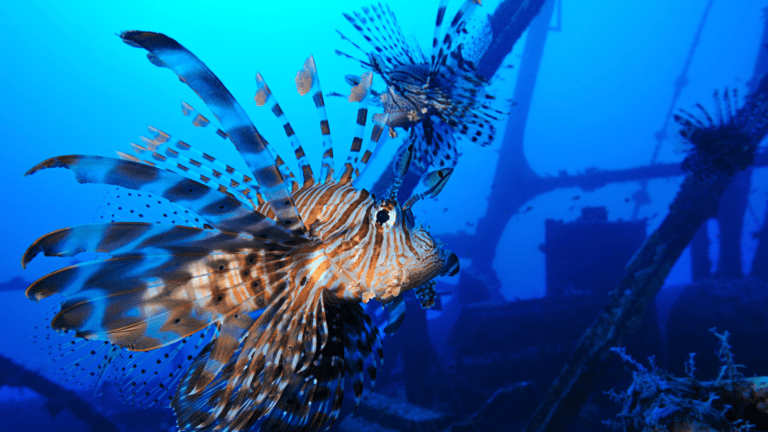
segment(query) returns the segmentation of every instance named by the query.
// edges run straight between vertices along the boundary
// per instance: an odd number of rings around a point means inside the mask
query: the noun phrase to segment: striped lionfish
[[[491,38],[491,29],[486,17],[476,19],[474,27],[469,20],[480,1],[465,0],[442,36],[447,0],[440,0],[434,32],[431,55],[429,59],[416,42],[406,42],[395,16],[388,6],[372,5],[345,17],[374,49],[369,53],[339,31],[342,37],[365,55],[364,59],[356,58],[337,49],[337,54],[356,60],[365,68],[378,74],[386,84],[386,91],[375,93],[384,109],[384,113],[374,114],[373,120],[380,125],[389,127],[390,136],[396,136],[394,129],[399,127],[410,131],[405,148],[413,144],[416,164],[424,173],[432,168],[455,167],[459,153],[456,144],[456,134],[461,135],[472,142],[488,145],[493,141],[495,134],[494,120],[499,112],[489,106],[494,97],[486,92],[488,81],[476,72],[475,65],[488,48]],[[352,85],[359,85],[358,76],[347,76],[346,81]]]
[[[40,278],[27,289],[27,296],[38,301],[57,293],[65,298],[49,327],[59,332],[75,333],[73,341],[92,341],[105,348],[87,349],[97,360],[104,352],[104,361],[92,369],[99,378],[111,377],[127,401],[171,404],[181,430],[320,430],[338,419],[347,378],[358,405],[366,382],[372,387],[383,359],[379,330],[360,304],[375,298],[397,313],[403,312],[401,293],[414,288],[425,307],[432,304],[434,277],[459,270],[455,255],[442,249],[426,230],[413,224],[409,207],[425,194],[418,195],[402,206],[395,200],[396,184],[382,200],[352,185],[370,156],[370,148],[361,156],[372,74],[365,74],[348,99],[360,103],[352,148],[341,172],[335,172],[330,131],[314,61],[311,56],[296,76],[297,89],[302,95],[310,93],[320,116],[324,150],[320,175],[316,177],[292,128],[262,77],[257,73],[256,105],[269,107],[282,123],[302,173],[295,177],[268,144],[224,85],[198,58],[174,40],[159,33],[128,31],[119,36],[129,45],[146,49],[151,63],[170,69],[199,96],[220,122],[219,135],[230,140],[243,157],[250,172],[246,175],[150,126],[155,136],[134,147],[147,159],[121,153],[122,159],[77,155],[49,158],[26,173],[59,167],[73,171],[78,182],[120,186],[129,194],[143,195],[187,209],[201,218],[201,227],[145,222],[122,222],[82,225],[51,232],[33,243],[22,258],[24,267],[38,254],[72,257],[81,252],[107,253],[107,257],[72,265]],[[183,110],[199,127],[210,121],[183,102]],[[189,337],[200,334],[198,353],[189,354]],[[435,175],[430,194],[438,193],[444,176]],[[370,146],[375,146],[384,128],[374,126]],[[71,363],[71,372],[79,373],[86,358]],[[408,169],[410,152],[400,162],[401,175]],[[168,374],[156,364],[175,361]],[[390,316],[390,324],[398,324],[400,318]]]

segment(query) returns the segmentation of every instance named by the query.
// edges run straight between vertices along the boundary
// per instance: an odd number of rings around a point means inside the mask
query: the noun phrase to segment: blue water
[[[272,144],[285,151],[281,127],[268,112],[257,111],[252,102],[255,72],[260,71],[290,118],[312,162],[320,160],[319,141],[312,104],[294,91],[294,75],[308,55],[314,55],[325,91],[348,91],[342,76],[361,72],[356,63],[333,54],[336,48],[347,48],[334,29],[355,34],[341,13],[359,9],[363,4],[353,1],[315,2],[218,1],[135,1],[127,2],[47,2],[3,4],[0,15],[1,101],[4,159],[0,177],[3,186],[1,283],[20,277],[30,282],[62,266],[56,259],[38,259],[23,271],[19,259],[29,244],[43,234],[63,227],[90,222],[106,190],[100,186],[78,185],[67,171],[57,169],[23,178],[24,172],[47,157],[65,154],[113,155],[137,140],[148,124],[170,131],[183,130],[193,142],[198,133],[179,112],[180,100],[202,109],[203,104],[168,71],[148,64],[142,51],[125,46],[115,34],[125,30],[149,30],[168,34],[189,48],[219,76]],[[705,8],[706,1],[611,2],[586,0],[578,2],[564,1],[552,19],[528,117],[523,148],[528,163],[538,175],[576,174],[592,168],[611,170],[645,166],[651,162],[659,130],[666,132],[655,163],[682,162],[684,149],[673,122],[663,128],[674,90]],[[646,219],[650,234],[666,215],[683,177],[650,180],[646,186],[650,201],[635,214],[635,201],[627,199],[641,187],[638,182],[616,183],[590,191],[567,187],[538,195],[513,213],[501,238],[481,240],[498,250],[492,267],[501,283],[500,300],[533,299],[545,296],[544,219],[575,221],[583,207],[605,206],[610,220]],[[714,1],[689,66],[687,81],[675,108],[691,108],[697,101],[709,106],[713,89],[736,88],[745,95],[761,45],[766,3],[758,0]],[[420,204],[416,214],[438,239],[441,234],[473,233],[486,210],[505,124],[501,119],[497,141],[484,149],[464,142],[461,159],[448,186],[436,201]],[[48,360],[31,344],[32,328],[53,305],[33,303],[19,290],[0,292],[3,330],[0,334],[0,353],[33,370],[43,370]],[[765,220],[768,174],[765,168],[754,169],[742,239],[743,269],[748,274],[757,243],[753,235]],[[424,48],[429,46],[437,1],[388,0],[405,34],[414,36]],[[339,98],[326,99],[338,158],[344,158],[356,107]],[[499,99],[511,98],[526,40],[524,36],[505,60],[491,87]],[[22,388],[0,387],[0,406],[22,400],[28,408],[12,421],[43,429],[47,423],[26,417],[43,409],[39,397]],[[438,310],[427,314],[441,361],[450,362],[451,348],[444,344],[448,329]],[[683,253],[665,283],[669,287],[691,282],[689,252]],[[242,169],[232,149],[201,148]],[[458,250],[463,271],[472,271],[474,257]],[[459,278],[443,278],[439,290],[456,291]],[[485,0],[480,13],[492,13],[500,0]],[[446,309],[455,308],[455,295],[446,297]],[[710,238],[717,239],[717,224],[710,223]],[[718,252],[716,240],[710,253],[715,263]],[[447,15],[451,16],[460,2],[452,1]]]

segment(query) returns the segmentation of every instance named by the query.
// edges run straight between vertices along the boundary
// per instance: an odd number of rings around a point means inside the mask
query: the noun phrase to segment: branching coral
[[[625,393],[618,394],[612,391],[608,394],[623,405],[622,411],[617,415],[618,419],[605,423],[625,431],[721,431],[738,432],[752,430],[756,423],[764,422],[768,411],[764,403],[768,390],[768,378],[744,378],[737,370],[740,365],[735,364],[728,340],[729,332],[717,333],[715,329],[709,330],[720,339],[721,346],[717,353],[723,365],[716,380],[703,382],[694,377],[695,368],[692,354],[686,364],[687,377],[676,377],[656,367],[653,358],[649,359],[650,368],[645,367],[626,354],[623,348],[611,349],[634,367],[633,382]]]

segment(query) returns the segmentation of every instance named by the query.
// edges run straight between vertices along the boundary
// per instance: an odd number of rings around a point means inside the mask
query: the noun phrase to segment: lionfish
[[[713,95],[715,110],[713,115],[699,103],[695,105],[700,113],[699,117],[681,108],[680,114],[674,114],[674,119],[681,127],[679,133],[690,145],[682,165],[683,170],[692,172],[701,177],[708,178],[723,174],[730,176],[738,171],[746,169],[753,163],[755,150],[761,140],[760,134],[765,126],[768,107],[763,97],[749,97],[742,108],[738,109],[738,93],[736,89],[731,90],[725,89],[721,96],[717,90]]]
[[[152,64],[170,69],[200,97],[219,121],[218,135],[233,142],[251,172],[244,174],[151,126],[153,136],[134,146],[141,157],[119,153],[122,159],[77,155],[53,157],[32,168],[27,174],[58,167],[73,171],[78,182],[120,186],[126,195],[143,195],[149,202],[195,215],[195,226],[166,222],[115,222],[75,226],[46,234],[31,245],[21,260],[24,267],[38,254],[71,257],[83,252],[103,253],[95,259],[69,266],[40,278],[27,289],[26,296],[37,301],[58,293],[65,298],[49,327],[59,332],[74,333],[73,346],[60,348],[62,358],[84,350],[92,356],[75,360],[61,369],[73,374],[86,373],[85,363],[99,364],[89,370],[98,379],[111,379],[128,402],[170,404],[182,430],[320,430],[338,420],[347,379],[358,406],[366,383],[372,387],[383,360],[380,331],[360,304],[375,298],[393,312],[388,327],[398,326],[403,310],[402,293],[413,288],[426,308],[434,301],[434,277],[458,271],[456,255],[442,249],[424,228],[414,225],[410,206],[426,194],[415,195],[403,207],[395,200],[397,183],[380,200],[352,184],[371,155],[370,148],[361,155],[372,74],[364,74],[348,100],[360,103],[351,151],[340,172],[335,171],[329,125],[314,61],[310,56],[295,78],[299,94],[311,93],[319,116],[324,150],[320,175],[316,177],[292,128],[261,75],[257,74],[256,105],[269,107],[282,123],[301,172],[295,177],[266,141],[224,85],[197,57],[173,39],[159,33],[128,31],[119,35],[126,44],[145,49]],[[198,126],[206,126],[210,121],[184,102],[182,111]],[[446,173],[435,172],[429,194],[434,195],[441,189]],[[375,146],[384,128],[374,126],[369,147]],[[401,178],[411,161],[409,152],[400,162]],[[94,341],[99,347],[80,349],[75,341]]]
[[[368,52],[339,31],[340,36],[364,54],[365,58],[358,58],[336,49],[337,54],[357,61],[365,68],[378,74],[386,84],[386,90],[380,93],[374,92],[385,113],[374,114],[373,119],[377,124],[388,127],[391,136],[396,136],[395,127],[410,130],[404,149],[413,144],[415,164],[424,172],[434,168],[455,167],[459,153],[456,142],[457,135],[484,146],[492,142],[496,133],[493,123],[500,112],[490,107],[494,97],[485,91],[490,82],[476,72],[475,64],[483,55],[491,42],[491,29],[486,16],[471,20],[474,11],[480,2],[476,0],[465,1],[443,32],[445,14],[448,0],[441,0],[438,9],[432,44],[432,50],[429,59],[417,43],[405,39],[394,14],[388,5],[372,5],[345,17],[372,47],[374,51]],[[360,80],[357,76],[352,75],[345,78],[350,85],[358,85]]]

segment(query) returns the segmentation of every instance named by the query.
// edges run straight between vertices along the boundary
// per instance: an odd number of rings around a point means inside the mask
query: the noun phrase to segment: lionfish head
[[[357,233],[366,235],[360,240],[352,259],[341,260],[338,264],[348,272],[360,275],[359,279],[363,285],[358,293],[364,303],[373,298],[381,302],[386,302],[406,291],[417,287],[426,283],[443,272],[446,261],[445,253],[441,251],[439,245],[423,227],[413,225],[409,210],[404,211],[396,200],[385,199],[376,201],[371,200],[365,216],[367,220],[363,222],[364,228]]]
[[[360,223],[364,228],[358,231],[356,252],[345,260],[340,260],[339,264],[350,274],[357,274],[362,286],[359,294],[364,302],[374,298],[381,302],[387,302],[406,291],[431,284],[430,280],[439,275],[455,275],[458,271],[458,259],[452,252],[443,250],[442,245],[433,238],[428,230],[414,222],[412,207],[421,198],[437,195],[446,183],[452,171],[447,169],[434,172],[425,176],[426,192],[413,196],[402,205],[397,202],[397,194],[412,157],[413,146],[409,146],[399,156],[395,165],[396,179],[382,199],[376,200],[371,196],[367,203],[366,219]]]

